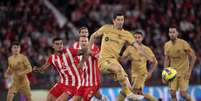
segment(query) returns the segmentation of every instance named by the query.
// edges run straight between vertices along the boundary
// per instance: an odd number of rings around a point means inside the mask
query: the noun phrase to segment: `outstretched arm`
[[[47,70],[47,69],[51,67],[49,63],[47,62],[42,66],[40,67],[34,66],[33,71],[38,72],[43,72]]]

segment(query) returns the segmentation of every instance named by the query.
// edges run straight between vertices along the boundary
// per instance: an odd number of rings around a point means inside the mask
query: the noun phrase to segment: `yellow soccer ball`
[[[172,67],[166,67],[168,68],[164,68],[164,70],[162,72],[162,79],[168,82],[170,82],[176,78],[177,71]]]

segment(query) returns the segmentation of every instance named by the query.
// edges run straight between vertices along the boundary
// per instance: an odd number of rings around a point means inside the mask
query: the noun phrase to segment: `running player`
[[[47,101],[55,101],[56,99],[59,100],[63,100],[64,98],[68,98],[67,99],[73,96],[74,95],[78,85],[81,85],[81,80],[80,71],[76,66],[80,60],[73,58],[77,56],[79,52],[77,50],[68,48],[63,48],[63,43],[62,39],[58,38],[54,38],[56,39],[53,39],[53,47],[55,51],[55,53],[49,56],[48,60],[42,67],[38,68],[35,67],[35,71],[43,72],[44,71],[51,67],[51,64],[58,72],[60,77],[59,82],[58,82],[50,89],[48,94]]]
[[[31,90],[29,81],[27,75],[29,73],[32,71],[32,68],[30,63],[26,56],[20,53],[21,49],[20,44],[18,42],[14,42],[11,44],[11,48],[12,54],[8,59],[8,68],[5,74],[6,79],[9,75],[12,75],[12,81],[13,81],[10,88],[9,88],[7,97],[7,101],[12,101],[14,97],[14,95],[18,92],[19,92],[24,95],[27,101],[32,101],[31,94]]]
[[[172,67],[176,69],[177,73],[177,77],[173,81],[169,82],[169,87],[171,91],[172,101],[177,101],[176,95],[176,91],[179,90],[182,97],[188,101],[192,101],[192,99],[187,93],[189,83],[189,79],[196,59],[195,53],[193,49],[191,47],[185,40],[178,38],[178,35],[179,33],[176,27],[177,26],[171,26],[169,29],[169,35],[170,39],[169,41],[165,43],[164,48],[165,59],[164,63],[164,67]]]
[[[124,19],[124,15],[121,13],[115,13],[113,17],[113,25],[106,25],[102,26],[99,30],[92,34],[92,35],[90,38],[89,46],[90,48],[97,38],[102,36],[101,48],[100,53],[99,61],[100,69],[103,73],[109,73],[113,74],[113,77],[115,81],[119,81],[122,87],[122,91],[126,94],[127,98],[133,100],[138,100],[143,99],[143,96],[133,94],[130,88],[131,88],[131,86],[126,73],[123,68],[118,61],[120,51],[123,47],[125,43],[129,43],[129,44],[134,46],[138,49],[139,49],[142,54],[147,58],[148,58],[148,56],[143,49],[139,47],[137,43],[135,42],[134,38],[131,33],[123,29]],[[89,53],[91,51],[89,47]]]
[[[150,79],[152,74],[156,68],[157,64],[157,62],[156,58],[151,49],[147,46],[143,44],[142,43],[144,37],[144,33],[140,31],[136,31],[138,32],[135,32],[134,36],[136,40],[136,41],[140,46],[141,47],[148,53],[152,60],[148,60],[139,53],[136,48],[129,46],[127,48],[123,53],[123,57],[122,55],[121,60],[126,61],[130,60],[131,62],[131,75],[132,85],[133,83],[132,88],[134,92],[134,93],[139,94],[143,94],[145,99],[149,100],[150,101],[158,101],[155,97],[149,94],[144,94],[143,93],[143,90],[146,79]],[[118,97],[118,101],[124,101],[125,96],[124,95],[121,91]],[[147,62],[150,64],[150,68],[149,73],[147,70]]]

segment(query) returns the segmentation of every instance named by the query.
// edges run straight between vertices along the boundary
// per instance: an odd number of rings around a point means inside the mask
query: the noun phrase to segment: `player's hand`
[[[32,70],[34,72],[39,72],[39,70],[37,66],[34,66]]]
[[[148,72],[147,75],[146,81],[147,80],[151,79],[152,73],[150,72]]]
[[[4,74],[4,78],[6,78],[7,79],[9,75],[6,71]]]
[[[191,75],[191,72],[187,72],[189,73],[186,73],[185,78],[187,80],[189,80]]]
[[[165,84],[169,83],[163,79],[162,78],[162,83]]]
[[[77,66],[78,68],[82,68],[84,64],[85,63],[80,62]]]

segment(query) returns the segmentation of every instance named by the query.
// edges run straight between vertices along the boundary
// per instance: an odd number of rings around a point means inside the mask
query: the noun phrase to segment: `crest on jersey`
[[[105,37],[105,41],[109,41],[109,37]]]

